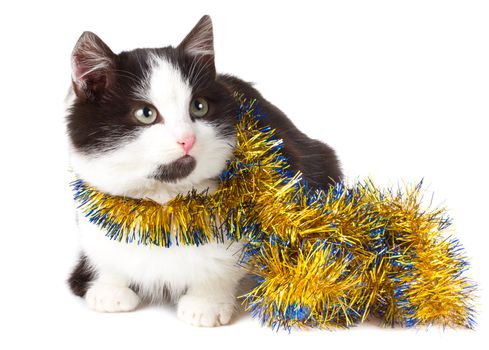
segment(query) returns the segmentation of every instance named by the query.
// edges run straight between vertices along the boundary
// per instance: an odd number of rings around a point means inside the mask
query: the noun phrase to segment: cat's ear
[[[205,63],[209,64],[210,68],[215,70],[214,65],[214,59],[213,28],[210,16],[204,15],[180,44],[178,47],[189,55],[201,58]]]
[[[98,36],[91,32],[84,32],[79,39],[74,48],[72,54],[72,78],[74,90],[78,97],[85,98],[92,100],[101,97],[106,90],[110,85],[112,81],[116,62],[116,56],[111,50]]]

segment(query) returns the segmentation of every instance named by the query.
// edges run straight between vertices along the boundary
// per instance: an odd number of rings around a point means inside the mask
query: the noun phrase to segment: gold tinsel
[[[236,95],[242,105],[238,114],[237,139],[234,156],[221,176],[220,186],[214,194],[192,192],[177,197],[164,205],[145,199],[134,199],[114,196],[100,192],[81,180],[73,181],[75,198],[89,220],[103,229],[108,237],[115,240],[167,247],[173,244],[204,244],[210,241],[227,239],[247,241],[244,253],[243,265],[258,281],[257,287],[244,296],[250,313],[272,328],[348,326],[364,320],[371,314],[382,318],[385,324],[413,326],[420,324],[435,324],[472,327],[474,323],[472,306],[474,286],[463,274],[467,264],[457,241],[445,236],[443,232],[449,224],[443,209],[421,208],[421,186],[409,187],[402,193],[378,189],[370,179],[351,187],[339,183],[329,189],[310,191],[299,173],[293,175],[282,152],[282,141],[274,136],[274,131],[266,126],[266,118],[255,102]]]

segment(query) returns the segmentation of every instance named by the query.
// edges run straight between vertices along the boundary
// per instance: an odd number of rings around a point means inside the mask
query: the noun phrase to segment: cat
[[[252,85],[231,75],[217,74],[214,61],[213,29],[210,17],[204,16],[177,47],[137,49],[116,54],[94,33],[84,32],[74,47],[72,55],[72,84],[66,118],[72,169],[82,180],[106,193],[134,198],[149,198],[163,204],[180,193],[184,194],[193,189],[215,191],[219,176],[232,156],[235,139],[236,116],[238,105],[232,93],[238,92],[257,100],[267,119],[260,122],[275,128],[278,137],[284,140],[284,152],[293,171],[301,171],[311,188],[324,188],[343,177],[334,149],[319,141],[308,138],[276,107],[263,98]],[[91,309],[102,312],[120,312],[135,310],[142,299],[160,300],[165,291],[177,305],[177,317],[194,326],[217,326],[229,323],[235,310],[237,287],[245,272],[239,263],[243,242],[210,243],[200,246],[153,247],[110,240],[82,214],[78,214],[81,248],[81,257],[67,281],[74,294],[84,298]]]

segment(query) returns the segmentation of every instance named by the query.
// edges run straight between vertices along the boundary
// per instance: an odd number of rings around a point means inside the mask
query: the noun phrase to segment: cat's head
[[[178,46],[152,49],[139,49],[116,54],[95,34],[85,31],[78,41],[72,53],[72,97],[68,111],[67,123],[72,152],[72,166],[75,172],[90,184],[112,194],[133,195],[159,189],[181,191],[190,189],[217,177],[226,166],[226,161],[231,157],[235,139],[235,103],[231,92],[216,79],[214,57],[212,23],[209,16],[204,16]]]

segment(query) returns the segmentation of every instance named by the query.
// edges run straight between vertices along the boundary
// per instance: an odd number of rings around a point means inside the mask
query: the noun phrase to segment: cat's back
[[[329,185],[342,179],[342,174],[339,162],[334,150],[326,144],[318,140],[312,139],[299,130],[285,114],[278,108],[267,100],[250,84],[234,76],[228,75],[219,75],[218,80],[226,86],[231,91],[244,94],[247,98],[256,99],[261,108],[267,116],[261,123],[268,125],[276,130],[276,136],[284,140],[284,153],[288,158],[293,171],[301,171],[311,187],[318,187],[327,188]]]

